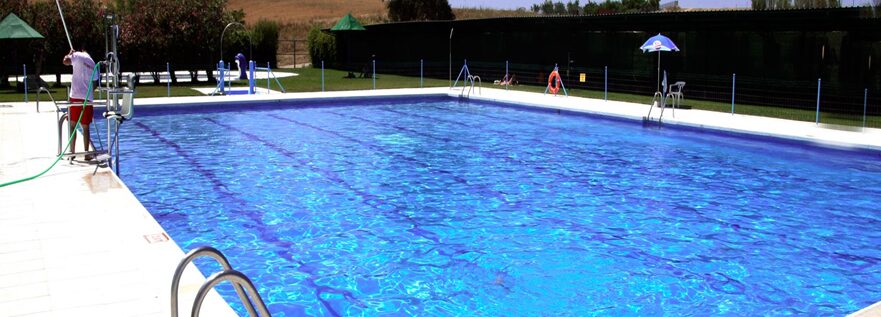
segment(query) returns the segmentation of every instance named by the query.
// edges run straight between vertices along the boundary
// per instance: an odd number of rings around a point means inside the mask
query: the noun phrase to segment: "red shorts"
[[[72,126],[78,120],[84,106],[82,106],[84,99],[70,98],[69,100],[71,104],[68,109],[68,118]],[[93,105],[85,105],[85,113],[82,114],[82,118],[80,120],[80,125],[85,126],[91,124],[94,114]]]

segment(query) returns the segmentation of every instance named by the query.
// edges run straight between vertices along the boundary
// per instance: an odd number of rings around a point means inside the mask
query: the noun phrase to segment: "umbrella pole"
[[[660,62],[661,52],[662,51],[658,50],[658,54],[657,73],[657,91],[655,92],[661,92],[660,85]]]

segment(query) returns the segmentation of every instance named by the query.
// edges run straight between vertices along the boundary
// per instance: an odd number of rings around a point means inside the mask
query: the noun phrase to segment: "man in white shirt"
[[[89,151],[90,139],[90,127],[94,114],[93,106],[90,104],[93,99],[93,93],[89,88],[92,81],[97,80],[97,76],[92,77],[95,62],[87,52],[71,50],[69,54],[64,57],[62,64],[73,67],[72,78],[69,100],[71,104],[68,109],[69,131],[73,136],[70,152],[75,154],[76,142],[75,125],[81,114],[80,126],[82,127],[84,139],[84,151]],[[85,160],[92,160],[92,155],[86,155]],[[84,102],[88,104],[83,107]]]

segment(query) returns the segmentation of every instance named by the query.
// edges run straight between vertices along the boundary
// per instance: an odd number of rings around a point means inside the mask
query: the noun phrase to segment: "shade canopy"
[[[680,51],[676,45],[672,40],[665,36],[659,33],[659,34],[648,39],[640,48],[644,52],[672,51]]]
[[[339,31],[360,30],[366,30],[360,22],[354,17],[350,13],[340,19],[330,30],[333,31]]]
[[[0,23],[0,39],[41,39],[45,37],[35,30],[13,13],[9,13]]]
[[[640,48],[643,52],[658,52],[658,61],[657,70],[658,76],[657,85],[657,90],[656,94],[661,93],[662,89],[660,78],[661,69],[660,62],[660,52],[665,51],[679,51],[679,49],[673,41],[660,33],[655,36],[649,38]],[[664,73],[665,79],[663,90],[666,93],[666,70]]]

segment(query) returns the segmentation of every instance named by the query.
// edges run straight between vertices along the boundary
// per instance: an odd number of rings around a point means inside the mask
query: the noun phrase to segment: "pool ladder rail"
[[[250,316],[271,316],[265,304],[251,281],[244,274],[233,269],[224,255],[218,250],[209,246],[203,246],[194,249],[187,253],[185,257],[181,260],[176,269],[172,280],[170,301],[171,309],[171,316],[175,317],[179,316],[178,307],[178,293],[180,281],[184,271],[189,264],[197,258],[204,257],[209,257],[215,260],[222,266],[223,270],[212,274],[203,284],[198,291],[192,309],[191,316],[195,317],[199,316],[202,304],[208,293],[218,284],[224,281],[231,281],[238,296],[248,312]],[[249,299],[248,294],[253,298],[253,302]]]
[[[464,65],[451,88],[452,89],[457,86],[460,78],[463,78],[463,85],[462,90],[459,95],[460,98],[464,97],[469,98],[471,94],[475,87],[475,80],[478,85],[478,94],[482,94],[482,82],[480,77],[475,75],[471,74],[467,64],[467,60],[465,60]]]
[[[662,123],[662,119],[666,105],[666,99],[661,92],[656,92],[653,97],[652,101],[650,104],[649,110],[647,115],[643,117],[643,126],[651,123],[656,123],[659,127]],[[655,120],[651,117],[652,109],[657,106],[661,107],[660,114]]]
[[[49,97],[55,107],[57,126],[57,151],[56,155],[62,155],[63,126],[67,119],[68,115],[67,112],[63,112],[62,109],[66,109],[73,104],[67,101],[56,101],[48,89],[48,88],[40,86],[37,91],[36,112],[40,112],[40,93],[46,93]],[[106,150],[97,150],[93,151],[87,151],[72,153],[64,153],[63,156],[68,158],[77,156],[78,155],[90,155],[97,156],[106,154]],[[106,103],[95,99],[91,104],[96,106],[101,105],[106,105]],[[97,125],[94,120],[92,123],[94,125],[95,131],[98,131]],[[97,149],[93,142],[90,147]],[[95,163],[100,163],[96,159]]]

